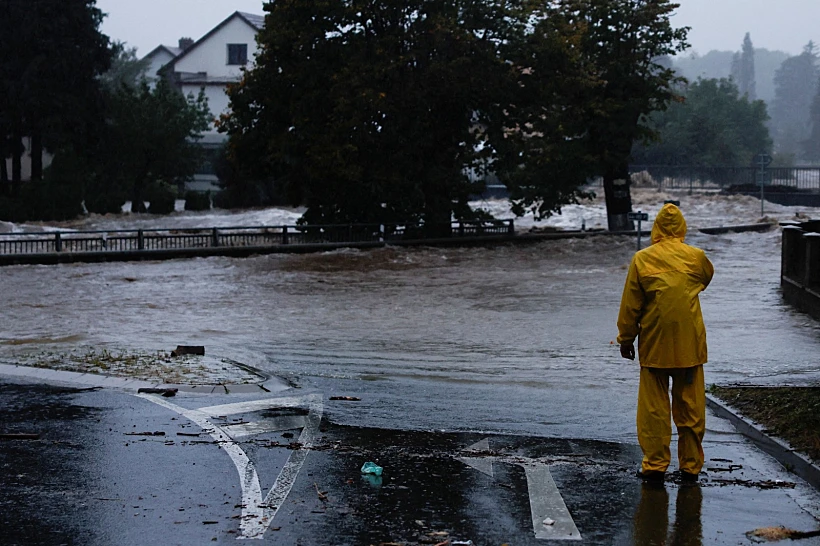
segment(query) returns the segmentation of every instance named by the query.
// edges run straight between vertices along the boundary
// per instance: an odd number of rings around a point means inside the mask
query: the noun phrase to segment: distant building
[[[229,109],[229,101],[226,91],[227,84],[240,81],[243,68],[251,67],[258,52],[256,33],[264,27],[264,16],[236,11],[196,41],[180,40],[179,47],[159,46],[143,58],[150,61],[148,78],[168,77],[186,95],[190,94],[197,95],[203,89],[214,121]],[[217,178],[213,170],[212,161],[217,151],[227,139],[226,135],[217,132],[213,124],[210,129],[203,134],[200,142],[205,149],[207,158],[194,180],[185,185],[187,189],[202,191],[218,189]]]
[[[182,52],[183,48],[163,45],[159,45],[142,59],[148,62],[146,70],[146,78],[152,86],[161,77],[160,70],[167,65]],[[180,39],[181,42],[186,39]]]

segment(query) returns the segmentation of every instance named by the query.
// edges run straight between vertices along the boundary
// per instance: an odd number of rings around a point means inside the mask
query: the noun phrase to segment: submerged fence
[[[9,256],[57,254],[65,255],[90,253],[99,255],[123,253],[148,253],[182,251],[211,250],[205,254],[216,254],[219,249],[250,249],[304,246],[343,246],[347,244],[400,244],[441,238],[456,239],[514,236],[514,220],[490,220],[492,221],[457,222],[435,226],[397,224],[391,225],[360,224],[297,226],[216,227],[210,228],[108,230],[0,233],[0,256]]]

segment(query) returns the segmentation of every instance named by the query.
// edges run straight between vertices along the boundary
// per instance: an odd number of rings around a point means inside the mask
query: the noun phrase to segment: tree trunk
[[[25,150],[25,148],[22,142],[22,137],[17,133],[12,136],[11,141],[12,167],[12,195],[16,196],[20,194],[20,190],[22,182],[22,156]]]
[[[452,206],[448,198],[443,197],[437,192],[434,184],[425,184],[425,191],[424,230],[424,236],[430,238],[448,238],[452,236]]]
[[[143,197],[142,193],[143,185],[140,181],[135,181],[133,185],[132,192],[131,213],[145,213],[147,210],[145,206]]]
[[[627,218],[628,213],[632,212],[632,207],[630,189],[630,180],[627,162],[622,162],[616,167],[608,168],[603,177],[609,231],[631,231],[635,229],[633,222]]]
[[[4,195],[8,196],[10,193],[10,185],[8,167],[7,163],[8,151],[7,145],[9,141],[4,137],[0,139],[0,195]]]
[[[33,134],[30,140],[31,174],[31,181],[41,181],[43,176],[43,152],[42,137],[38,134]]]

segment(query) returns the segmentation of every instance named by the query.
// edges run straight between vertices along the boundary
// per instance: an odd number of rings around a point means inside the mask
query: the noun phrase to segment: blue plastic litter
[[[365,462],[361,468],[361,472],[365,474],[372,474],[376,476],[382,476],[383,468],[379,466],[372,462]]]

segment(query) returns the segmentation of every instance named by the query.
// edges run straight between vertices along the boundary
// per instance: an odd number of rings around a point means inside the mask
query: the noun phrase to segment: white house
[[[227,111],[229,102],[225,90],[228,83],[238,82],[242,76],[241,69],[251,66],[258,51],[255,34],[264,26],[264,16],[250,14],[237,11],[230,16],[170,61],[165,69],[184,94],[198,94],[200,90],[204,90],[211,111],[215,119],[221,114]]]
[[[229,100],[225,90],[229,83],[241,81],[242,68],[250,68],[258,51],[255,34],[264,26],[264,16],[236,11],[203,36],[190,45],[180,40],[180,49],[161,45],[146,56],[150,62],[149,74],[170,78],[185,95],[191,94],[195,96],[204,91],[214,121],[229,109]],[[193,180],[186,185],[187,189],[202,191],[217,189],[217,179],[208,159]],[[203,134],[200,143],[212,158],[226,139],[226,135],[217,132],[213,123],[210,129]]]
[[[146,78],[152,86],[160,77],[160,70],[180,54],[183,50],[182,46],[185,39],[180,39],[180,47],[176,47],[163,45],[158,46],[142,59],[147,62],[146,73]]]

